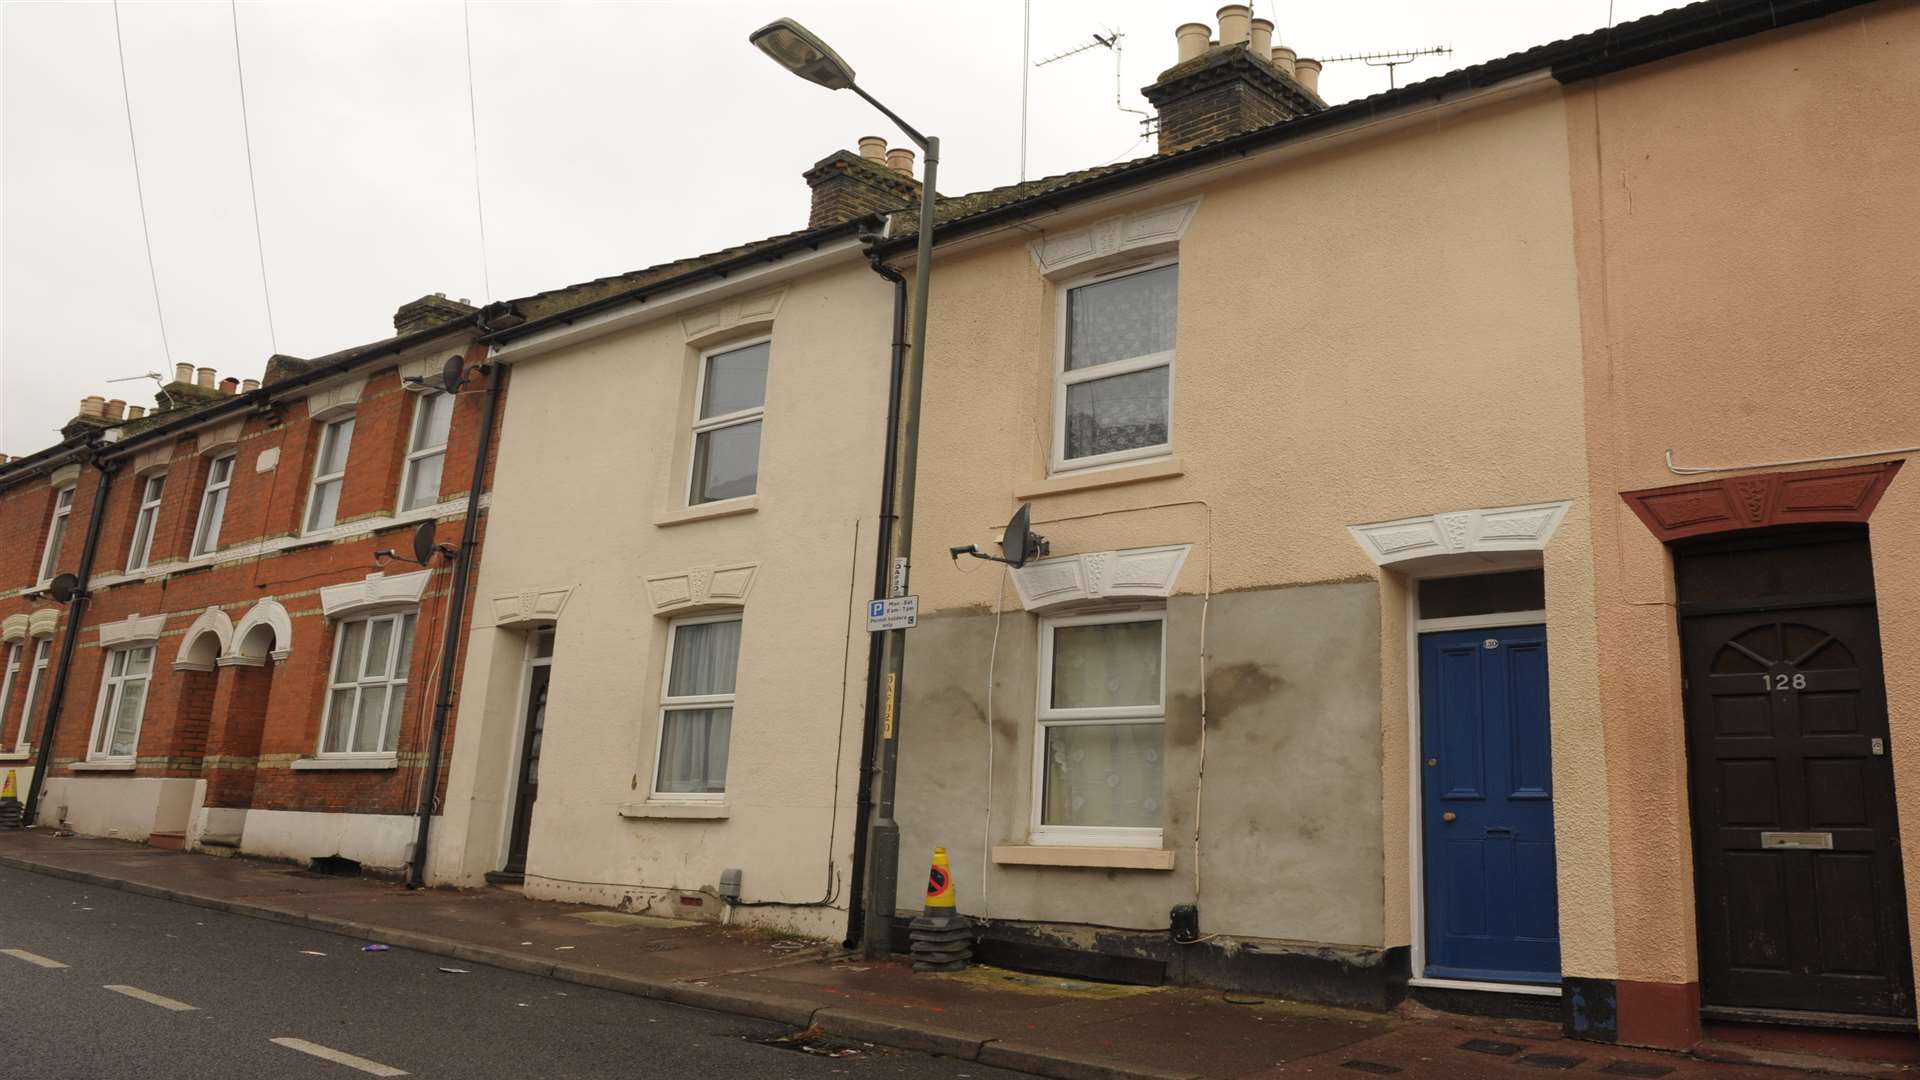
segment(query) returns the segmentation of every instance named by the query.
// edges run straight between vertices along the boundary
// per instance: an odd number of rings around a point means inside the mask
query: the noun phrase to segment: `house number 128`
[[[1790,689],[1795,690],[1803,690],[1806,686],[1806,678],[1804,674],[1796,673],[1790,675],[1782,673],[1780,674],[1763,674],[1763,678],[1769,690],[1781,691]]]

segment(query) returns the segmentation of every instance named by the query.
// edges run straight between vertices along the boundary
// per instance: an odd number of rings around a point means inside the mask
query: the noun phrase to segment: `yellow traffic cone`
[[[946,849],[939,846],[934,849],[929,876],[923,915],[910,923],[911,948],[916,972],[964,971],[970,961],[973,930],[971,919],[957,913],[952,873]]]
[[[5,772],[4,782],[0,782],[0,828],[16,828],[21,825],[23,817],[23,805],[18,801],[15,770],[10,769]]]

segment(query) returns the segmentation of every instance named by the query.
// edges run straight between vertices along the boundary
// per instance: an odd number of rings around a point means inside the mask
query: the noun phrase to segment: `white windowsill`
[[[103,760],[76,762],[68,767],[77,772],[131,772],[135,770],[137,763],[133,760]]]
[[[1147,461],[1125,463],[1074,471],[1057,472],[1046,478],[1017,485],[1013,492],[1016,499],[1023,499],[1180,476],[1184,474],[1183,461],[1176,457],[1159,457]]]
[[[1174,867],[1175,855],[1173,851],[1153,848],[1089,847],[1056,844],[996,845],[992,850],[993,862],[1000,865],[1014,865],[1171,871]]]
[[[757,511],[758,494],[701,504],[680,509],[663,511],[655,515],[652,523],[657,527],[667,527],[692,522],[739,515]]]
[[[398,767],[397,754],[358,757],[324,757],[295,759],[290,765],[294,771],[392,770]]]
[[[32,752],[30,751],[23,751],[0,753],[0,762],[19,762],[32,760],[33,756]]]
[[[723,801],[665,801],[647,800],[649,801],[622,803],[618,809],[620,815],[627,818],[692,819],[704,820],[725,819],[730,816],[729,805]]]

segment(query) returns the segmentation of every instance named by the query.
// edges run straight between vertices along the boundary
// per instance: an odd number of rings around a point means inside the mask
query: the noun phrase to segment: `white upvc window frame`
[[[86,760],[90,762],[104,761],[123,762],[136,760],[145,711],[151,692],[157,648],[154,642],[113,647],[107,650],[103,662],[101,690],[96,705]],[[132,733],[133,753],[112,754],[110,741],[115,715],[126,692],[125,684],[135,680],[141,681],[139,705],[134,717]],[[145,653],[146,671],[135,675],[131,670],[136,658]],[[121,670],[116,674],[114,667],[117,660],[122,662]]]
[[[340,618],[335,622],[324,689],[323,713],[315,757],[328,760],[385,760],[394,758],[398,751],[399,727],[405,719],[405,699],[412,672],[412,651],[418,631],[418,608],[410,607],[399,610],[374,611]],[[327,751],[328,735],[336,719],[333,708],[337,690],[353,690],[347,723],[358,724],[359,703],[367,690],[384,687],[386,694],[381,714],[381,732],[372,750],[352,750],[356,732],[350,728],[343,742],[347,750]],[[383,676],[366,677],[366,663],[373,638],[373,624],[384,621],[393,623],[387,644],[388,654]],[[350,678],[340,679],[339,665],[349,625],[364,625],[360,638],[359,655]],[[388,725],[393,725],[393,748],[387,748]],[[392,699],[396,691],[402,698],[397,708]],[[413,634],[406,633],[408,620],[413,619]]]
[[[1071,310],[1071,293],[1077,289],[1179,264],[1178,253],[1169,253],[1120,266],[1057,281],[1057,321],[1053,366],[1053,407],[1052,474],[1065,474],[1144,459],[1169,457],[1173,452],[1177,349],[1074,370],[1067,369],[1067,341]],[[1070,459],[1066,455],[1068,386],[1154,369],[1167,368],[1167,439],[1162,443]],[[1176,326],[1179,300],[1176,290]]]
[[[438,491],[433,491],[425,501],[413,503],[410,499],[415,474],[421,462],[436,457],[442,458],[442,480],[444,484],[444,461],[450,441],[454,407],[457,403],[454,391],[428,389],[416,393],[406,445],[407,449],[397,501],[397,511],[402,513],[437,504],[440,500]],[[421,432],[422,425],[429,415],[432,404],[444,397],[448,411],[448,424],[446,436],[437,444],[421,448],[416,448]]]
[[[22,718],[16,741],[15,752],[24,752],[29,747],[33,714],[38,703],[36,699],[43,676],[50,666],[51,638],[47,637],[28,638],[34,645],[28,661],[28,677],[25,696],[22,705]]]
[[[1032,788],[1030,822],[1030,843],[1037,845],[1149,848],[1162,848],[1164,827],[1074,826],[1044,824],[1047,732],[1053,726],[1153,723],[1163,726],[1162,758],[1165,763],[1166,673],[1166,610],[1161,607],[1132,607],[1087,614],[1049,617],[1041,619],[1039,641],[1038,693],[1032,762]],[[1157,705],[1080,708],[1052,707],[1054,635],[1057,628],[1151,621],[1160,623],[1160,691]]]
[[[761,455],[756,457],[753,492],[721,499],[701,501],[694,487],[700,435],[714,431],[757,421],[762,423],[760,449],[764,451],[766,399],[772,373],[771,334],[754,336],[701,349],[692,405],[692,419],[685,485],[686,504],[689,508],[716,506],[740,499],[755,498],[759,493]],[[703,419],[700,415],[711,359],[717,356],[750,348],[762,344],[768,345],[768,365],[767,384],[763,384],[761,406]]]
[[[320,420],[321,428],[315,447],[313,467],[302,517],[304,533],[322,532],[338,524],[339,497],[335,498],[333,518],[323,524],[316,522],[314,515],[319,506],[319,496],[323,487],[330,484],[337,484],[344,495],[344,480],[350,461],[351,445],[357,414],[348,414]],[[346,433],[337,437],[346,439],[346,447],[338,472],[324,474],[319,471],[325,460],[329,437],[342,430]]]
[[[659,722],[649,788],[649,799],[657,801],[680,802],[724,802],[728,795],[725,782],[720,792],[662,792],[658,786],[663,765],[668,716],[673,712],[725,707],[729,712],[728,760],[730,784],[732,768],[732,719],[736,712],[739,667],[736,659],[735,693],[670,696],[674,650],[678,634],[683,627],[726,622],[740,622],[742,626],[742,650],[744,654],[744,611],[733,610],[716,614],[677,619],[670,623],[662,669],[658,711]]]
[[[141,486],[126,567],[127,572],[139,571],[149,565],[159,512],[164,499],[166,472],[155,472],[137,478]]]
[[[53,511],[49,520],[48,531],[36,583],[41,586],[49,584],[57,572],[57,563],[77,495],[77,483],[68,483],[54,489]]]
[[[219,535],[224,523],[224,513],[227,505],[237,463],[237,452],[225,452],[213,456],[207,464],[207,479],[197,515],[189,559],[213,555],[219,548]],[[216,481],[220,465],[227,463],[225,475]]]

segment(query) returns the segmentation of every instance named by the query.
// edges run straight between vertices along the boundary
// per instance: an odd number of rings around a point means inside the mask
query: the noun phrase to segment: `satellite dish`
[[[458,390],[463,381],[464,367],[464,358],[457,354],[449,356],[443,366],[442,377],[442,388],[450,393]]]
[[[436,540],[436,522],[429,520],[421,524],[415,531],[413,545],[415,562],[424,566],[429,564],[433,555],[437,549]]]
[[[1004,529],[1000,543],[1007,564],[1015,568],[1023,566],[1034,544],[1034,538],[1030,526],[1031,509],[1030,504],[1023,504]]]
[[[63,573],[53,578],[49,586],[49,592],[51,596],[57,603],[67,604],[79,593],[79,581],[76,575],[69,573]]]

